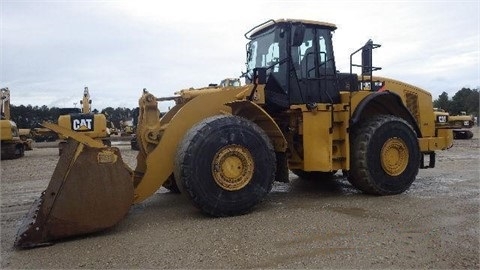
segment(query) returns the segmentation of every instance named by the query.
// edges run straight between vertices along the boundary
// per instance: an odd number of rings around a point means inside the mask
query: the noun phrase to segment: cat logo
[[[446,123],[448,121],[448,117],[445,115],[438,115],[437,118],[437,122],[440,123]]]
[[[93,131],[94,127],[94,120],[93,115],[82,115],[76,116],[72,115],[71,122],[71,126],[72,130],[77,131],[83,132],[88,131]]]

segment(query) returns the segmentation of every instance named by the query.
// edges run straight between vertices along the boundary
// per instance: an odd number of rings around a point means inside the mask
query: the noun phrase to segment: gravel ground
[[[348,182],[339,176],[336,181],[320,183],[308,182],[292,176],[289,184],[277,183],[265,201],[250,214],[226,218],[212,218],[204,216],[180,195],[168,193],[163,188],[141,204],[133,206],[125,219],[109,231],[57,243],[51,246],[25,250],[14,250],[13,244],[17,227],[35,199],[46,188],[58,159],[58,149],[40,143],[22,159],[1,161],[1,269],[76,268],[205,268],[263,268],[396,269],[479,269],[480,201],[479,156],[479,130],[475,127],[475,137],[470,140],[456,140],[453,149],[437,152],[437,168],[421,170],[415,182],[408,191],[400,195],[381,197],[365,195],[352,188]],[[124,160],[133,167],[136,153],[124,142],[116,145],[121,149]]]

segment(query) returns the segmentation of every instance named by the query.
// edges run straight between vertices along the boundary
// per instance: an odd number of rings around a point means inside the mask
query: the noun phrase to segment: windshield
[[[274,72],[278,72],[279,67],[278,63],[280,59],[280,45],[278,41],[277,32],[279,31],[270,31],[268,32],[253,38],[247,45],[247,79],[250,80],[253,75],[253,68],[264,68],[273,67],[266,73]]]

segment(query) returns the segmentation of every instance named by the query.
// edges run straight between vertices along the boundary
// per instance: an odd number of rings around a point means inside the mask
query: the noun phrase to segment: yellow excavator
[[[16,123],[11,120],[10,107],[10,90],[7,88],[0,88],[0,108],[1,116],[0,123],[1,159],[15,159],[23,157],[26,150],[32,150],[32,144],[33,140],[29,138],[24,138],[23,134],[21,135],[18,128]]]
[[[435,167],[435,151],[451,148],[453,140],[452,130],[440,122],[448,120],[448,114],[435,117],[431,93],[409,84],[371,74],[380,68],[372,66],[372,50],[380,46],[370,41],[350,55],[350,72],[341,73],[337,70],[333,52],[332,33],[336,28],[334,24],[316,21],[281,19],[264,22],[247,32],[245,85],[237,87],[191,89],[179,91],[175,96],[157,98],[145,89],[139,100],[139,114],[136,134],[139,148],[136,167],[132,170],[123,162],[119,148],[105,146],[99,140],[57,125],[45,123],[46,127],[70,137],[47,188],[33,205],[18,230],[15,246],[25,248],[49,244],[58,239],[104,230],[118,223],[128,212],[132,204],[139,204],[167,183],[189,198],[200,211],[211,216],[233,216],[249,212],[267,196],[274,181],[289,182],[289,170],[302,177],[321,181],[331,177],[336,171],[343,170],[352,185],[367,194],[382,195],[400,194],[410,187],[420,168]],[[174,100],[176,105],[160,118],[158,102]],[[361,63],[354,63],[358,55],[361,51]],[[361,69],[361,74],[352,73],[354,68]]]

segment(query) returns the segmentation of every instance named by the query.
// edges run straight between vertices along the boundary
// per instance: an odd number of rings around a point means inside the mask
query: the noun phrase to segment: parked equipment
[[[475,123],[474,116],[472,115],[467,115],[465,111],[461,111],[459,115],[453,115],[449,117],[449,121],[451,125],[455,127],[453,130],[453,133],[454,139],[469,139],[473,138],[473,133],[471,130]]]
[[[473,138],[474,133],[470,130],[475,124],[475,117],[472,115],[467,115],[465,111],[460,112],[460,115],[451,115],[443,109],[438,108],[434,108],[434,112],[438,120],[445,128],[449,128],[453,130],[453,139],[469,139]]]
[[[274,181],[288,182],[288,169],[295,171],[303,176],[315,176],[319,181],[332,175],[335,171],[343,170],[353,186],[368,194],[387,195],[402,193],[410,187],[420,168],[430,168],[435,166],[435,151],[451,148],[453,140],[452,130],[437,122],[434,114],[431,94],[417,87],[399,81],[371,75],[377,68],[372,65],[372,50],[380,46],[370,41],[351,55],[350,73],[337,72],[333,52],[332,33],[336,28],[334,24],[305,20],[270,20],[247,31],[247,70],[245,74],[246,85],[238,87],[182,90],[173,97],[159,98],[145,90],[139,101],[139,114],[136,135],[139,148],[136,167],[132,172],[123,161],[118,148],[106,146],[83,133],[48,124],[45,126],[71,137],[47,189],[35,203],[19,229],[15,244],[19,247],[31,247],[47,244],[61,238],[103,230],[119,222],[127,213],[131,204],[138,204],[153,194],[166,182],[186,195],[203,212],[212,216],[231,216],[249,212],[268,195]],[[158,102],[176,100],[176,105],[160,118]],[[360,51],[362,56],[361,64],[355,64],[352,59]],[[361,68],[360,76],[353,73],[352,68]]]
[[[221,87],[240,87],[242,85],[240,79],[238,78],[226,78],[221,81],[219,85]]]
[[[97,114],[92,112],[91,105],[92,101],[90,98],[88,87],[85,87],[83,97],[80,101],[81,107],[81,113],[72,113],[61,115],[59,116],[58,121],[59,126],[78,132],[82,133],[92,138],[102,141],[105,145],[110,146],[112,142],[107,138],[109,135],[107,127],[107,122],[106,118],[104,114]],[[67,141],[66,142],[67,137],[66,134],[60,133],[62,141],[59,142],[59,155],[61,155],[66,145]]]
[[[33,150],[33,145],[32,130],[28,128],[19,128],[18,131],[19,137],[22,141],[24,143],[24,147],[25,151],[28,151]]]
[[[24,156],[25,148],[31,148],[32,143],[31,139],[27,139],[23,140],[20,138],[19,131],[15,122],[11,120],[10,109],[10,90],[7,88],[0,88],[0,96],[1,100],[0,107],[1,116],[0,123],[1,155],[1,160],[8,159],[16,159]]]
[[[59,139],[59,135],[55,132],[49,129],[42,126],[41,124],[37,123],[31,130],[31,135],[34,141],[37,142],[53,142]]]

